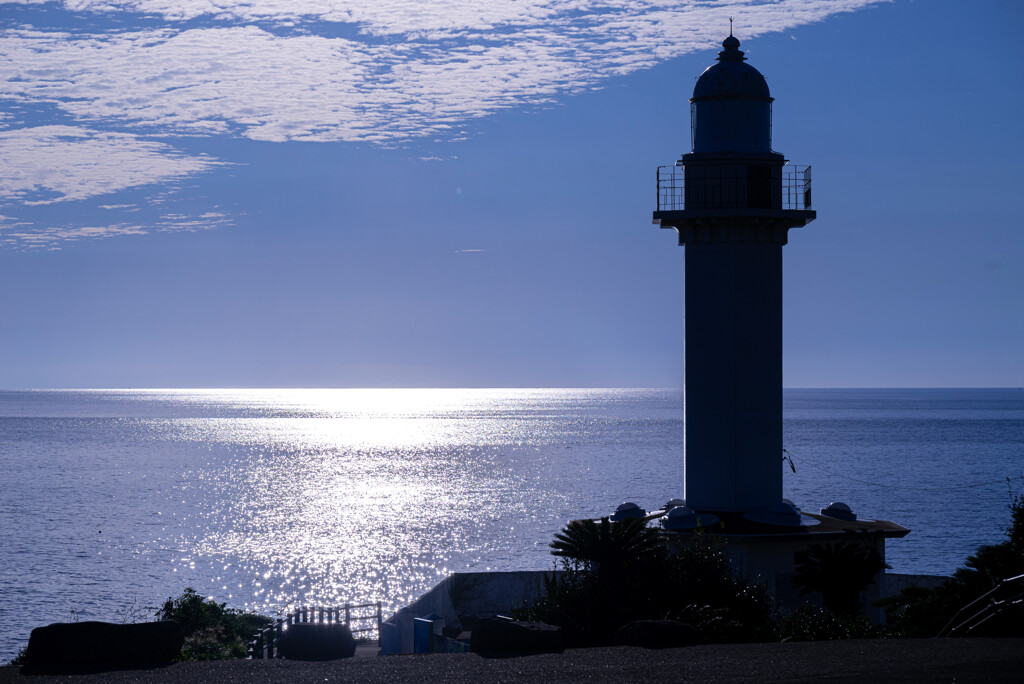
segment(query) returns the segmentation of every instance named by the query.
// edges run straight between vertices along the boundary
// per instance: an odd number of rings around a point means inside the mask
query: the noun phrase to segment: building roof
[[[759,71],[745,62],[744,53],[738,49],[740,41],[731,35],[723,41],[723,49],[717,59],[718,63],[707,68],[697,80],[691,101],[739,99],[746,100],[772,101],[767,83]]]

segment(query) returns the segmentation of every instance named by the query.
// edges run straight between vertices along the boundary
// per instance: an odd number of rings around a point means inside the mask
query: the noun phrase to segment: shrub
[[[851,615],[805,605],[788,614],[781,617],[778,622],[778,635],[782,640],[797,641],[807,641],[849,639],[868,639],[889,636],[884,628],[873,625],[865,614]]]
[[[600,522],[578,521],[569,524],[552,543],[552,553],[560,558],[561,571],[545,577],[546,596],[515,611],[516,618],[539,620],[563,627],[569,646],[610,645],[617,629],[629,621],[644,619],[674,619],[688,622],[699,629],[704,641],[750,641],[771,637],[773,628],[771,603],[762,586],[750,583],[733,570],[720,542],[702,532],[669,542],[636,518],[614,523],[604,518]]]
[[[181,627],[186,637],[180,660],[216,660],[246,657],[250,638],[257,631],[272,622],[268,617],[227,608],[226,604],[203,598],[193,588],[187,587],[179,598],[169,598],[156,613],[157,620],[175,620]]]
[[[690,536],[681,536],[667,542],[669,551],[664,565],[652,582],[652,587],[661,586],[655,597],[661,605],[667,607],[664,617],[689,621],[701,630],[704,640],[714,642],[759,641],[772,638],[774,627],[774,612],[772,600],[762,584],[749,580],[734,568],[725,551],[725,542],[720,538],[702,529]]]
[[[855,542],[841,542],[834,544],[811,544],[800,556],[792,582],[800,591],[801,595],[820,591],[825,609],[831,612],[852,615],[859,613],[862,607],[860,593],[874,581],[878,573],[889,567],[874,547]]]
[[[13,666],[24,666],[27,661],[27,646],[21,648],[17,654],[4,665]]]
[[[879,602],[886,610],[891,623],[910,637],[935,637],[962,608],[1000,584],[1002,580],[1024,574],[1024,498],[1017,496],[1010,501],[1011,524],[1007,531],[1007,540],[998,544],[981,546],[949,580],[932,589],[909,587],[896,596],[889,597]],[[1024,637],[1024,605],[1018,604],[989,619],[979,628],[972,632],[972,636]]]

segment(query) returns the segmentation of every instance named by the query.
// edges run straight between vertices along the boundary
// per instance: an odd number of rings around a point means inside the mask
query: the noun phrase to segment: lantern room
[[[740,41],[731,35],[724,42],[716,64],[706,69],[698,79],[691,100],[691,140],[693,153],[771,153],[772,98],[767,83],[759,71],[745,62],[744,53],[739,50]]]

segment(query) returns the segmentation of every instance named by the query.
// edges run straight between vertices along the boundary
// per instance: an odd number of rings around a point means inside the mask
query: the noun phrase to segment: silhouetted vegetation
[[[812,544],[800,555],[792,582],[802,595],[818,591],[821,595],[824,608],[833,613],[850,616],[858,614],[864,606],[859,596],[875,579],[878,573],[889,567],[875,548],[855,542],[841,542],[833,544]]]
[[[880,602],[887,612],[891,624],[910,637],[935,637],[962,608],[998,585],[1004,580],[1024,574],[1024,498],[1016,495],[1010,503],[1011,524],[1007,531],[1007,540],[999,544],[982,546],[965,561],[965,567],[958,569],[952,578],[932,589],[911,587]],[[1024,605],[1018,603],[993,616],[971,632],[970,636],[1024,636]],[[1024,593],[1024,584],[1018,583],[1015,594]]]
[[[614,524],[607,518],[602,518],[599,523],[592,520],[579,520],[570,522],[562,532],[556,534],[550,545],[552,555],[577,563],[584,564],[594,572],[595,576],[606,582],[613,582],[636,570],[660,550],[661,544],[656,531],[648,527],[642,519],[629,519]]]
[[[809,605],[804,605],[788,614],[781,616],[778,621],[777,632],[779,638],[790,641],[807,641],[880,638],[891,636],[889,630],[882,626],[873,625],[864,613],[854,614],[839,613]]]
[[[193,588],[187,587],[179,598],[169,598],[155,614],[158,620],[175,620],[181,627],[185,636],[185,642],[179,660],[216,660],[246,657],[248,644],[253,634],[271,622],[269,617],[228,608],[226,604],[203,598]]]
[[[687,622],[700,630],[704,642],[755,641],[773,637],[772,605],[762,586],[748,581],[733,570],[721,544],[710,535],[699,533],[684,540],[666,540],[638,518],[614,523],[605,518],[599,522],[575,520],[552,541],[552,553],[561,558],[561,573],[549,575],[545,580],[546,596],[516,612],[520,619],[539,620],[564,627],[568,644],[578,647],[610,644],[617,629],[629,621],[647,619],[673,619]]]

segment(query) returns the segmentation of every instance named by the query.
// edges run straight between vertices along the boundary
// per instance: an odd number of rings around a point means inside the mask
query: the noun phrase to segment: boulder
[[[181,627],[174,620],[132,624],[122,624],[99,622],[57,623],[32,629],[26,656],[25,667],[44,669],[79,668],[110,669],[167,664],[179,655],[185,639]]]
[[[332,660],[351,657],[355,654],[356,642],[349,628],[345,624],[331,623],[300,623],[288,626],[279,643],[279,652],[282,657],[294,660],[315,661]]]
[[[565,648],[561,628],[543,623],[531,622],[521,622],[498,618],[480,618],[473,624],[470,641],[470,651],[486,657],[494,657],[543,653],[561,653]]]
[[[614,639],[614,645],[631,646],[656,649],[682,647],[696,644],[700,642],[700,635],[698,630],[687,623],[671,620],[639,620],[625,624],[617,630]]]

